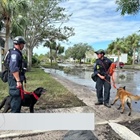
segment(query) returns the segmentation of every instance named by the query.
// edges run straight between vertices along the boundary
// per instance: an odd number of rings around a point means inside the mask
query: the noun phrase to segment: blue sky
[[[66,13],[69,14],[73,13],[68,22],[63,25],[75,28],[75,36],[73,36],[69,38],[69,42],[62,43],[63,46],[65,46],[65,51],[68,47],[72,47],[74,44],[83,43],[87,43],[93,47],[95,51],[96,50],[101,49],[99,48],[105,49],[107,48],[109,43],[110,43],[117,38],[125,37],[132,34],[132,33],[136,33],[140,28],[140,14],[133,16],[128,15],[122,16],[121,17],[120,12],[116,12],[116,9],[117,5],[115,4],[115,0],[70,0],[60,4],[60,6],[65,8]],[[49,49],[42,47],[37,48],[39,49],[34,49],[34,53],[43,54],[45,54],[48,50]]]

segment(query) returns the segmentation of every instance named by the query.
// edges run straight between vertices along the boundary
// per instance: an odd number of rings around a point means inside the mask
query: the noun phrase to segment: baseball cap
[[[97,54],[104,54],[105,56],[105,51],[102,49],[98,49],[100,50],[94,52]]]

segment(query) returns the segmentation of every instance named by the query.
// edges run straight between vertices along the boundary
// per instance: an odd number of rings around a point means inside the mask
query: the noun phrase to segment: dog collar
[[[33,91],[32,93],[33,95],[36,100],[40,99],[39,98]]]

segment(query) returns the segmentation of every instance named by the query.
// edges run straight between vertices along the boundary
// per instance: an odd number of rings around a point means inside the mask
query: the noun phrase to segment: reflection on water
[[[126,89],[134,94],[140,95],[140,71],[119,71],[121,72],[116,72],[114,73],[115,77],[114,75],[115,79],[116,84],[117,82],[118,87],[121,86],[126,86]],[[121,76],[120,77],[122,76],[120,75],[124,75],[125,77],[126,78],[121,78],[123,79],[117,77]]]
[[[91,73],[93,72],[87,71],[80,71],[82,70],[76,71],[74,73],[74,70],[71,74],[67,74],[60,70],[49,69],[45,69],[45,72],[50,73],[56,73],[72,81],[81,85],[87,86],[91,88],[94,88],[95,86],[95,81],[94,83],[91,79]]]
[[[127,89],[130,93],[131,92],[136,95],[140,95],[140,71],[127,71],[121,70],[120,72],[116,71],[114,74],[114,77],[117,89],[120,86],[126,86],[126,91]],[[92,90],[96,90],[95,87],[95,82],[92,81],[91,77],[92,71],[85,71],[78,69],[80,70],[73,70],[71,73],[67,74],[60,70],[49,69],[45,69],[45,72],[50,73],[55,73],[60,75],[72,81],[81,85],[87,86],[88,87],[92,89]],[[133,110],[135,110],[139,111],[140,105],[140,100],[136,105],[133,101]],[[116,94],[116,90],[113,86],[111,89],[111,99],[115,99],[114,98]],[[123,77],[124,78],[119,78],[119,77]]]
[[[119,73],[117,70],[114,74],[115,75],[114,77],[116,84],[117,87],[124,86],[126,86],[126,90],[127,90],[133,94],[135,95],[139,95],[140,97],[140,71],[135,71],[131,70],[130,72],[130,70],[126,71],[122,71],[122,69]],[[135,101],[133,101],[132,104],[132,109],[138,111],[140,111],[140,101],[138,101],[136,105]],[[114,92],[115,94],[116,92],[116,91],[113,87],[111,90],[113,95]],[[117,78],[120,76],[123,75],[126,77],[124,78]],[[115,96],[111,96],[113,97]]]

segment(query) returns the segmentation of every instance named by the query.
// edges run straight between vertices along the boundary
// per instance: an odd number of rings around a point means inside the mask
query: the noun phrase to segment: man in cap
[[[95,63],[94,70],[94,74],[97,75],[96,88],[98,102],[94,104],[97,105],[103,105],[109,108],[111,108],[110,104],[109,106],[110,94],[111,85],[110,82],[110,77],[108,73],[109,68],[112,62],[111,60],[104,56],[105,55],[105,51],[101,49],[95,52],[97,54],[98,60],[97,58]]]
[[[20,89],[18,89],[22,87],[22,83],[24,79],[23,80],[22,69],[22,55],[21,51],[24,47],[25,43],[26,43],[23,37],[19,36],[18,36],[14,38],[13,42],[14,46],[13,49],[10,50],[9,54],[10,56],[8,62],[9,60],[9,75],[8,79],[9,89],[9,93],[12,98],[11,99],[11,113],[20,113],[21,107],[21,100]]]

